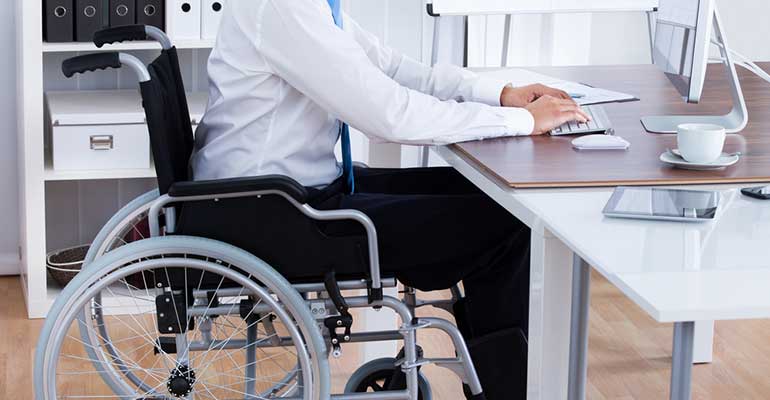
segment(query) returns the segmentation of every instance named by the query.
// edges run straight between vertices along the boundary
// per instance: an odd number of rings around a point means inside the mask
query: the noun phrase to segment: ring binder
[[[202,13],[202,20],[201,35],[203,39],[216,39],[221,21],[222,15],[226,6],[226,0],[203,0]]]
[[[44,7],[45,14],[44,33],[45,40],[49,42],[70,42],[74,40],[74,23],[73,0],[45,0]]]
[[[168,4],[173,4],[172,8],[166,10],[169,15],[169,27],[170,35],[176,40],[197,40],[201,38],[202,11],[201,0],[174,0]]]
[[[136,22],[136,0],[109,0],[109,26],[112,27],[128,25],[134,25]]]
[[[137,0],[137,24],[143,25],[154,26],[162,30],[165,30],[165,0]]]
[[[79,42],[92,42],[94,33],[104,28],[108,25],[104,7],[105,3],[101,0],[76,0],[75,12],[75,40]]]

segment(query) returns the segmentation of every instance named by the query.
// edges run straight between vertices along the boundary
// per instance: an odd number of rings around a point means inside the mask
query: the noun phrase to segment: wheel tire
[[[389,379],[392,375],[396,366],[396,358],[382,358],[368,362],[355,371],[348,381],[345,388],[345,393],[364,393],[371,389],[375,391],[380,391],[384,389],[374,389],[373,384],[382,387],[377,382]],[[428,381],[422,373],[418,373],[419,400],[432,400],[432,390]]]
[[[67,332],[84,308],[86,293],[103,277],[120,274],[120,270],[135,260],[144,260],[165,254],[183,254],[200,255],[238,267],[242,274],[248,274],[248,278],[240,277],[241,281],[254,285],[250,278],[261,283],[262,287],[255,287],[273,293],[285,310],[285,314],[295,319],[308,352],[311,356],[307,371],[312,374],[313,385],[305,384],[313,389],[308,398],[314,400],[328,399],[330,395],[330,378],[328,358],[315,356],[326,353],[326,346],[323,337],[304,300],[285,278],[267,264],[246,251],[227,244],[207,239],[181,236],[171,236],[149,239],[129,244],[96,259],[86,273],[77,275],[71,284],[64,288],[51,309],[42,329],[36,350],[34,377],[36,398],[42,400],[58,398],[47,394],[56,393],[55,379],[57,366],[56,358],[64,338],[69,337]],[[140,266],[145,260],[125,268]],[[217,267],[219,263],[209,263]]]

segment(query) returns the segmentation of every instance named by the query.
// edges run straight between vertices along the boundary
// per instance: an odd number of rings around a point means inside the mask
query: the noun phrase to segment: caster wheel
[[[385,358],[374,360],[365,364],[354,373],[346,384],[345,393],[355,393],[380,392],[390,390],[402,390],[406,388],[403,373],[395,365],[397,359],[391,358]],[[432,400],[432,393],[431,388],[426,378],[422,373],[418,373],[419,400]],[[399,383],[393,384],[394,377],[400,378]]]

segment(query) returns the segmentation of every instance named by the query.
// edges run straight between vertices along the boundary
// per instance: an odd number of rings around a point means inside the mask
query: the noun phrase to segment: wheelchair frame
[[[380,291],[378,296],[344,298],[351,308],[388,308],[394,311],[404,322],[399,330],[351,334],[345,343],[366,343],[370,342],[400,340],[404,342],[405,357],[401,366],[407,377],[408,390],[404,392],[394,391],[379,395],[361,394],[332,395],[331,399],[348,400],[416,400],[418,381],[418,367],[429,363],[449,369],[470,387],[472,393],[476,395],[482,392],[481,385],[476,374],[467,346],[458,329],[448,321],[438,318],[415,318],[415,308],[426,306],[435,306],[447,310],[452,310],[446,302],[418,302],[413,288],[405,288],[405,297],[403,301],[393,297],[381,295],[383,288],[392,288],[398,286],[395,278],[381,280],[377,247],[376,230],[370,218],[359,211],[353,210],[319,211],[306,204],[300,204],[282,191],[265,191],[184,197],[162,196],[151,205],[149,216],[151,237],[161,236],[160,217],[162,210],[169,211],[169,206],[176,203],[246,197],[259,197],[269,195],[279,195],[310,218],[319,221],[352,220],[359,222],[366,228],[371,260],[371,284],[365,280],[339,282],[339,290],[361,290]],[[445,332],[451,339],[458,354],[457,358],[444,358],[440,359],[418,358],[416,330],[432,328]],[[324,283],[291,285],[302,294],[327,291]],[[326,299],[323,303],[324,310],[335,309],[337,305],[330,299]],[[238,289],[224,289],[221,294],[225,296]],[[225,309],[210,309],[211,314],[229,311]],[[188,309],[189,315],[197,315],[200,310]],[[193,295],[206,297],[209,292],[202,291]],[[319,303],[311,301],[310,308],[318,307]],[[338,357],[342,354],[336,349],[332,355]],[[232,347],[239,348],[244,343],[236,343]],[[326,316],[330,314],[325,311],[316,314]],[[453,289],[453,295],[457,295],[459,289]],[[264,347],[274,347],[272,343]],[[291,343],[282,341],[282,345]]]
[[[336,293],[331,293],[328,282],[318,283],[292,284],[292,288],[302,296],[307,314],[321,329],[327,353],[339,358],[342,343],[365,343],[381,341],[403,341],[404,357],[395,364],[406,374],[406,390],[389,391],[374,393],[353,393],[330,395],[330,399],[347,400],[418,400],[418,368],[429,363],[451,370],[468,386],[473,396],[484,396],[467,346],[457,327],[442,318],[417,318],[414,313],[418,307],[431,306],[452,312],[452,305],[462,295],[459,288],[452,288],[452,300],[418,301],[415,289],[405,287],[403,299],[383,295],[383,289],[397,287],[398,283],[395,278],[381,278],[376,228],[370,218],[362,212],[354,210],[321,211],[300,202],[285,192],[276,189],[183,196],[145,194],[116,214],[123,220],[110,222],[104,227],[86,260],[85,273],[92,271],[89,264],[112,250],[109,246],[110,236],[146,210],[150,229],[150,241],[175,232],[176,206],[183,203],[238,198],[260,198],[264,196],[280,196],[309,219],[320,221],[352,220],[363,226],[366,232],[369,255],[369,279],[334,282],[333,288]],[[392,309],[402,319],[402,325],[394,330],[367,332],[345,332],[340,339],[335,327],[323,326],[322,322],[338,314],[346,313],[348,308]],[[142,83],[152,79],[147,67],[133,55],[112,52],[108,63],[105,54],[78,57],[63,69],[68,76],[96,69],[130,67]],[[163,32],[153,27],[134,26],[108,29],[97,34],[95,40],[97,46],[120,41],[151,39],[158,41],[164,49],[172,48],[171,42]],[[448,334],[455,348],[456,358],[424,358],[419,353],[416,332],[425,329],[436,329]],[[187,306],[187,315],[203,317],[210,315],[236,315],[240,313],[231,306],[207,307],[194,304]],[[218,344],[213,337],[208,342],[189,344],[189,352],[220,345],[224,348],[243,349],[247,343],[241,340]],[[257,347],[285,347],[294,345],[292,337],[280,337],[275,340],[258,343]],[[219,288],[213,292],[218,296],[224,297],[250,294],[241,288]],[[368,296],[343,297],[341,290],[368,290]],[[192,294],[195,299],[208,299],[212,294],[212,290],[194,290]],[[266,305],[256,305],[249,311],[258,314],[271,311]],[[50,345],[42,335],[37,351],[43,351]],[[177,341],[186,340],[183,334],[176,334]],[[320,294],[317,298],[310,299],[310,293]],[[38,363],[47,358],[38,354]],[[322,372],[319,379],[329,379]],[[328,357],[328,354],[320,354],[313,357]],[[177,354],[177,358],[185,358],[186,354]],[[52,329],[58,326],[51,320]],[[342,312],[340,298],[345,306]],[[119,65],[114,64],[116,54]],[[300,324],[302,318],[294,318]]]

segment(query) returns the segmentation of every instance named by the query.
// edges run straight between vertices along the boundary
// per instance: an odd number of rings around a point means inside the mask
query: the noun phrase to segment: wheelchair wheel
[[[37,346],[35,377],[37,399],[82,398],[141,398],[164,399],[180,398],[247,399],[287,397],[306,399],[327,399],[329,395],[329,370],[323,338],[303,299],[277,272],[255,257],[235,247],[209,240],[185,237],[162,237],[129,244],[98,258],[63,291],[50,311]],[[126,278],[138,274],[148,281],[143,289],[131,284]],[[110,337],[105,338],[93,320],[101,320]],[[82,319],[83,309],[90,309],[86,319]],[[88,342],[81,340],[84,332],[89,338]],[[128,371],[134,379],[126,379]],[[99,294],[102,301],[93,301]]]
[[[405,385],[395,388],[390,388],[394,373],[399,373],[400,367],[396,367],[396,358],[383,358],[371,361],[365,364],[357,370],[354,373],[348,381],[345,388],[345,393],[355,393],[380,392],[392,389],[397,389],[401,390],[405,389]],[[419,392],[418,397],[419,400],[432,400],[432,390],[429,383],[423,374],[419,372],[418,379]]]
[[[138,197],[126,205],[105,224],[96,237],[84,261],[84,269],[95,260],[107,253],[138,240],[143,240],[149,237],[147,218],[150,208],[160,195],[156,188]],[[80,328],[83,345],[90,359],[94,361],[96,368],[102,370],[103,380],[110,381],[116,379],[111,373],[97,367],[109,361],[119,363],[122,356],[113,346],[109,327],[110,321],[104,321],[102,314],[98,313],[90,318],[85,318],[94,304],[101,304],[101,294],[97,294],[79,318],[81,322]],[[280,392],[286,383],[296,379],[297,375],[294,367],[267,392],[274,393]],[[120,379],[126,380],[135,385],[141,387],[143,381],[130,369],[121,369],[117,371],[123,375]],[[224,318],[211,320],[211,326],[216,329]],[[90,333],[88,326],[99,332],[98,337]],[[137,286],[143,282],[131,282]],[[101,347],[102,351],[95,351]]]

